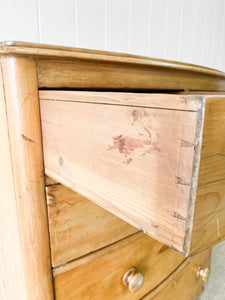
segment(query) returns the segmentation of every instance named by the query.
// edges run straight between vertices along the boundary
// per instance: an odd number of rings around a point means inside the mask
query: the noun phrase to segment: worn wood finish
[[[74,101],[61,101],[41,100],[41,112],[46,174],[73,189],[157,239],[185,254],[189,250],[183,248],[186,230],[188,209],[192,199],[189,200],[193,174],[193,160],[196,143],[196,130],[198,118],[198,113],[190,109],[197,109],[198,99],[188,101],[182,96],[176,96],[172,104],[173,96],[165,96],[164,99],[168,99],[169,109],[164,109],[164,101],[157,95],[128,94],[106,93],[94,93],[99,102],[118,97],[119,105],[104,105],[89,103],[92,94],[83,92],[83,98],[77,103],[78,95]],[[132,100],[132,105],[126,105],[130,96]],[[144,107],[139,107],[134,104],[139,104],[139,99]],[[71,92],[74,96],[77,92]],[[44,97],[42,92],[40,97]]]
[[[0,55],[16,55],[34,57],[37,59],[37,64],[39,72],[38,76],[39,88],[50,88],[99,89],[120,90],[124,89],[129,90],[186,90],[225,91],[225,74],[221,72],[211,69],[194,65],[145,57],[101,51],[54,46],[16,42],[5,42],[0,44]]]
[[[56,300],[65,299],[105,299],[109,297],[112,299],[138,299],[146,294],[150,290],[156,286],[184,261],[184,257],[174,251],[145,235],[140,232],[133,241],[125,245],[119,246],[120,242],[118,242],[118,248],[112,251],[105,249],[105,253],[100,255],[96,252],[89,261],[77,262],[77,266],[64,272],[62,266],[60,274],[54,276],[55,294]],[[137,293],[131,293],[122,283],[122,278],[126,271],[134,265],[145,277],[145,282],[142,288]]]
[[[108,253],[110,253],[128,245],[140,238],[140,236],[144,236],[144,234],[140,232],[136,232],[126,238],[109,245],[106,247],[104,247],[99,250],[95,251],[83,256],[78,259],[73,260],[70,262],[53,268],[53,275],[54,277],[58,276],[79,266],[86,264],[90,262],[94,259],[94,260],[106,255]]]
[[[37,299],[53,299],[50,261],[49,238],[47,227],[46,204],[44,182],[43,161],[38,94],[36,66],[34,59],[30,58],[17,58],[9,56],[1,58],[1,66],[3,86],[3,90],[1,93],[1,107],[3,115],[1,122],[2,129],[1,136],[2,147],[1,154],[4,149],[3,161],[1,165],[1,180],[4,175],[6,180],[1,181],[1,209],[9,209],[2,212],[1,224],[0,228],[6,230],[5,234],[10,234],[10,244],[6,244],[9,237],[2,239],[3,245],[1,256],[6,266],[5,270],[1,269],[6,275],[1,274],[1,291],[2,299],[12,299],[14,291],[16,294],[15,299],[22,299],[26,300]],[[11,244],[15,244],[15,248],[10,249]],[[4,255],[7,250],[8,248],[8,255]],[[10,296],[5,298],[5,293]],[[15,267],[11,266],[15,261]],[[7,215],[8,221],[5,220]]]
[[[75,192],[59,184],[57,185],[52,185],[47,188],[47,193],[48,213],[50,233],[52,264],[53,267],[60,265],[106,246],[137,232],[137,229],[101,208]]]
[[[218,75],[205,73],[199,72],[192,68],[189,70],[176,68],[174,71],[173,64],[168,66],[157,64],[156,65],[123,63],[118,59],[114,61],[97,60],[100,58],[96,56],[96,60],[64,60],[41,58],[37,59],[39,77],[39,88],[58,89],[74,89],[97,90],[119,90],[132,91],[171,90],[193,90],[216,91],[225,91],[225,80],[222,74]]]
[[[119,53],[107,51],[85,49],[79,48],[60,46],[44,44],[13,41],[6,41],[0,43],[0,55],[8,55],[12,54],[17,55],[21,55],[39,57],[47,57],[65,59],[86,59],[98,61],[102,60],[103,61],[121,62],[125,63],[140,64],[150,65],[158,67],[171,67],[175,70],[178,69],[186,71],[196,71],[210,75],[217,75],[223,77],[224,73],[221,72],[214,69],[186,63],[179,62],[141,56],[123,53]]]
[[[211,254],[211,250],[208,250],[202,253],[201,253],[196,256],[186,264],[186,262],[183,262],[184,268],[179,268],[174,272],[159,286],[154,290],[141,299],[146,300],[164,300],[179,299],[192,300],[200,294],[204,289],[204,284],[201,278],[197,276],[197,271],[199,267],[206,268],[210,268]]]
[[[22,260],[22,252],[19,234],[19,230],[17,220],[17,210],[16,206],[14,186],[12,170],[12,163],[10,153],[10,146],[8,132],[7,112],[6,111],[3,82],[2,77],[2,72],[0,72],[0,134],[1,138],[0,157],[0,235],[0,253],[1,257],[0,278],[0,299],[16,299],[20,300],[27,299],[26,279],[25,279]]]
[[[225,171],[225,97],[217,95],[218,96],[205,96],[205,114],[202,149],[198,184],[199,186],[197,193],[195,213],[192,236],[191,248],[191,252],[193,255],[225,239]]]

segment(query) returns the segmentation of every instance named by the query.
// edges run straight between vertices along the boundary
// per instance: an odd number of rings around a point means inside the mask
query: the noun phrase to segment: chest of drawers
[[[13,42],[1,43],[0,104],[0,128],[2,144],[0,151],[1,246],[0,251],[2,258],[0,295],[2,299],[106,299],[166,299],[164,295],[177,295],[185,281],[186,299],[193,299],[200,291],[208,275],[211,247],[225,238],[225,190],[224,185],[225,117],[225,74],[214,70],[185,64],[106,52]],[[135,293],[129,291],[140,285],[144,275],[145,279],[143,287]],[[124,274],[131,268],[136,268],[131,275],[124,279]]]

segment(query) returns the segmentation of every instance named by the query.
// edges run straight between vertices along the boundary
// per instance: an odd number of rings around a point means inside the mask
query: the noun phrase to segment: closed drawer
[[[194,300],[198,295],[204,291],[204,287],[207,283],[209,275],[210,268],[211,254],[211,250],[207,250],[202,253],[197,255],[190,260],[186,261],[158,287],[143,298],[143,300],[168,300],[175,299],[179,300],[181,299],[190,300]]]
[[[191,95],[87,92],[40,91],[45,169],[46,174],[98,204],[154,238],[185,255],[193,255],[213,245],[225,237],[225,175],[224,171],[225,163],[225,125],[224,121],[225,111],[225,97],[217,95]]]
[[[73,191],[60,184],[48,186],[46,189],[50,237],[52,264],[53,267],[63,264],[113,243],[137,232],[137,229],[100,207]]]
[[[166,246],[145,235],[141,232],[133,236],[83,258],[70,263],[65,266],[54,269],[53,273],[54,277],[55,297],[57,300],[66,299],[139,299],[155,287],[173,271],[184,261],[184,257]],[[122,284],[123,276],[130,267],[135,267],[145,278],[144,284],[140,290],[136,292],[132,292]]]

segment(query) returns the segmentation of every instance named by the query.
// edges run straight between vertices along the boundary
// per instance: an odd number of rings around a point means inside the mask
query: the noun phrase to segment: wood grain
[[[48,214],[50,233],[51,246],[52,264],[53,267],[60,265],[106,246],[137,232],[137,229],[101,208],[75,192],[59,184],[47,187],[47,192]]]
[[[184,257],[174,251],[145,235],[140,232],[136,239],[124,246],[119,247],[113,251],[106,251],[104,255],[100,255],[96,252],[89,262],[85,262],[73,268],[54,277],[55,293],[56,300],[65,299],[105,299],[110,297],[110,299],[138,299],[147,293],[148,291],[156,286],[184,261]],[[135,293],[131,293],[122,283],[122,278],[124,274],[129,268],[135,266],[145,277],[145,282],[141,290]]]
[[[41,91],[40,96],[44,119],[43,131],[48,130],[44,135],[44,141],[46,160],[46,172],[69,187],[82,193],[94,201],[160,241],[176,249],[186,255],[193,255],[211,246],[225,238],[224,203],[224,169],[225,165],[224,154],[225,144],[224,140],[225,132],[224,117],[225,113],[224,104],[224,96],[211,94],[201,95],[177,95],[95,92]],[[121,138],[124,144],[124,136],[136,136],[134,130],[136,123],[132,120],[137,119],[139,134],[141,134],[139,124],[145,125],[145,117],[134,116],[129,124],[129,116],[135,111],[138,115],[142,110],[148,113],[152,123],[158,122],[160,127],[152,127],[154,134],[160,136],[166,123],[167,130],[162,142],[152,157],[139,151],[140,156],[134,156],[134,151],[130,151],[130,139],[121,149]],[[185,193],[179,195],[179,188],[174,190],[178,192],[176,200],[174,191],[170,196],[172,182],[165,183],[165,179],[172,178],[177,162],[183,164],[183,170],[189,170],[190,178],[190,185],[186,192],[190,196],[189,201]],[[169,123],[174,119],[178,120],[178,113],[182,122],[188,114],[199,115],[196,119],[183,121],[188,125],[185,138],[179,136],[178,130],[182,130],[182,123],[173,123],[171,128]],[[192,158],[186,159],[180,154],[190,149],[189,137],[192,133],[192,144],[195,149]],[[168,160],[172,163],[169,152],[173,157],[173,169],[170,174],[162,157],[165,150]],[[60,120],[60,126],[66,134],[61,134],[62,138],[57,135],[53,140],[54,128],[58,128],[57,133],[61,130],[57,124],[56,118]],[[101,163],[107,166],[105,175],[102,168],[98,171],[96,155],[102,158]],[[163,182],[164,195],[161,186],[155,185],[154,177],[150,175],[149,170],[158,178],[158,182]],[[171,211],[175,211],[174,216],[183,216],[178,222],[171,219]],[[173,153],[177,150],[168,150],[180,146],[181,152],[176,158]],[[113,180],[118,177],[122,188],[112,185]],[[81,147],[79,151],[71,144],[74,138],[74,146],[78,140]],[[104,139],[110,141],[109,134],[113,137],[113,143],[105,145]],[[106,148],[110,146],[110,152],[98,152],[101,148]],[[58,161],[61,156],[65,159],[65,163],[61,166]],[[176,176],[178,185],[186,180],[181,181],[182,176]],[[106,176],[108,181],[102,181],[102,186],[98,188],[98,184]],[[150,187],[145,198],[144,191],[146,185]],[[118,150],[117,156],[107,156],[116,150]],[[95,182],[96,172],[101,176]],[[84,180],[88,177],[92,179],[91,183]],[[84,169],[91,171],[84,174],[81,180]],[[157,209],[159,201],[160,198],[160,214]],[[138,184],[138,178],[145,178]],[[66,117],[63,122],[62,111]],[[66,125],[69,114],[70,123]],[[119,157],[124,154],[124,161]],[[75,152],[78,159],[74,161]],[[149,221],[156,225],[151,227]],[[73,127],[72,123],[80,124]],[[65,151],[66,147],[73,149]],[[82,165],[82,155],[85,160]],[[145,164],[140,166],[140,160]],[[133,178],[133,172],[138,172]],[[93,191],[87,190],[87,185]],[[158,212],[155,216],[153,209]],[[94,128],[88,124],[95,124]],[[115,125],[112,119],[117,120]],[[121,190],[119,199],[118,190]],[[94,152],[90,151],[92,145]],[[111,130],[115,126],[116,131]],[[107,191],[103,190],[107,185]],[[156,161],[158,165],[154,168]],[[116,189],[117,194],[113,195]],[[139,190],[141,194],[135,192]],[[125,189],[128,185],[129,190]],[[60,148],[59,144],[64,146]]]
[[[205,112],[203,138],[202,146],[201,159],[199,174],[199,178],[194,221],[193,228],[191,246],[191,254],[193,255],[225,239],[225,180],[225,131],[225,96],[205,96]]]
[[[123,90],[182,90],[225,91],[225,74],[221,72],[211,69],[194,65],[164,60],[111,52],[82,49],[28,43],[14,42],[5,42],[0,44],[0,55],[16,55],[33,57],[37,60],[39,88],[94,89]]]
[[[11,287],[16,284],[15,292],[18,293],[15,299],[53,299],[50,259],[49,241],[44,183],[43,161],[38,94],[36,66],[35,61],[31,58],[18,58],[10,57],[1,57],[1,62],[4,91],[1,96],[1,107],[5,101],[4,131],[7,127],[8,137],[3,131],[3,148],[6,151],[2,159],[7,159],[3,166],[8,169],[1,169],[1,176],[7,176],[1,183],[2,185],[7,180],[6,186],[1,186],[3,195],[1,208],[6,210],[6,198],[9,202],[8,206],[9,210],[1,212],[2,214],[9,217],[11,228],[7,228],[6,232],[11,234],[10,238],[15,240],[16,248],[9,251],[10,258],[6,255],[2,259],[10,262],[7,268],[8,275],[6,278],[2,275],[1,280],[4,286],[3,293],[11,293]],[[4,223],[5,217],[1,221],[1,227],[5,228],[9,222]],[[9,266],[16,260],[15,268],[9,270]],[[11,242],[8,246],[4,245],[3,250],[10,246]],[[20,278],[17,270],[21,271]],[[3,239],[4,244],[8,240]],[[11,156],[9,161],[8,152]],[[9,149],[9,153],[5,147]]]
[[[0,235],[1,242],[0,247],[1,262],[0,273],[0,299],[11,299],[26,300],[28,299],[27,295],[26,282],[23,263],[21,245],[19,235],[19,229],[17,221],[17,210],[16,206],[14,186],[12,170],[12,163],[10,153],[10,146],[8,134],[7,112],[5,104],[4,89],[2,76],[2,72],[0,72],[0,134],[1,138],[0,157]]]
[[[123,93],[117,92],[115,93],[103,91],[102,92],[74,91],[76,92],[61,90],[63,91],[47,90],[39,90],[39,98],[42,100],[67,101],[73,102],[88,103],[97,104],[118,105],[127,106],[157,108],[164,109],[168,109],[190,111],[199,111],[199,99],[195,97],[191,97],[188,95],[183,95],[156,93]]]
[[[195,257],[188,261],[188,266],[184,261],[185,268],[182,270],[176,271],[169,276],[163,283],[154,290],[141,299],[146,300],[164,300],[179,299],[192,300],[200,294],[204,289],[204,285],[202,279],[197,277],[197,271],[199,267],[206,268],[210,269],[211,253],[211,249],[206,251],[195,256]]]
[[[55,185],[59,183],[58,182],[51,178],[45,175],[45,185],[46,187],[51,185]]]
[[[38,43],[33,43],[13,41],[0,42],[0,55],[11,55],[13,54],[40,57],[52,57],[72,59],[86,59],[100,61],[100,60],[104,61],[121,62],[123,63],[142,64],[150,65],[158,67],[164,67],[173,68],[174,70],[179,69],[185,71],[193,71],[210,75],[215,75],[223,77],[224,73],[221,72],[214,69],[191,64],[174,61],[152,58],[124,53],[121,53],[106,51],[85,49],[61,46],[50,45]]]
[[[120,102],[124,101],[124,105],[116,105],[89,103],[91,93],[84,93],[82,102],[65,101],[41,100],[41,112],[46,174],[95,202],[121,218],[159,240],[183,253],[187,251],[183,247],[187,220],[190,192],[192,184],[192,174],[194,151],[196,140],[197,112],[193,111],[176,110],[180,107],[188,109],[194,105],[190,99],[186,105],[184,98],[174,97],[174,103],[169,95],[168,100],[171,109],[163,109],[166,95],[160,103],[158,95],[127,94],[107,93],[93,93],[99,101],[118,97]],[[134,106],[135,102],[148,102],[152,108]],[[130,96],[132,100],[132,106],[126,105]],[[75,96],[77,92],[70,92]],[[86,96],[87,102],[83,102]]]
[[[131,58],[129,62],[124,62],[119,58],[112,60],[105,60],[95,56],[95,59],[89,59],[85,60],[81,59],[73,60],[54,59],[44,58],[37,58],[38,72],[39,88],[50,89],[74,89],[97,90],[107,90],[140,91],[165,90],[169,91],[192,90],[215,91],[225,91],[224,73],[213,73],[216,71],[200,70],[193,67],[189,68],[178,67],[169,62],[161,63],[156,62],[148,64],[137,62],[136,64]]]

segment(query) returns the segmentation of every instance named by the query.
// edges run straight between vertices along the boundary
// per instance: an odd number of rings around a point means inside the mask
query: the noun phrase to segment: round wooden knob
[[[209,268],[204,268],[200,267],[197,272],[197,277],[200,277],[202,280],[204,284],[206,284],[209,278],[210,272]]]
[[[123,279],[123,284],[127,287],[128,287],[131,292],[135,292],[139,290],[143,286],[144,280],[144,276],[140,273],[138,273],[136,268],[131,268],[124,274]]]

